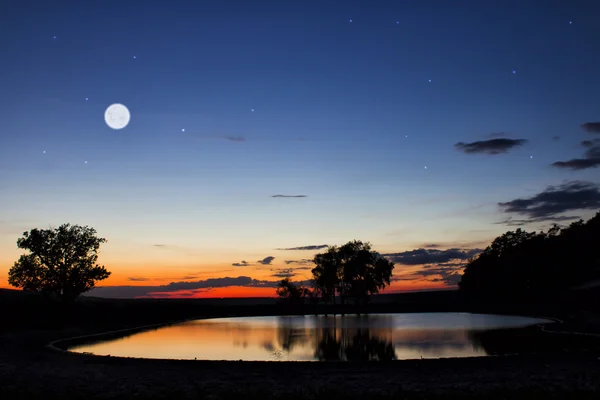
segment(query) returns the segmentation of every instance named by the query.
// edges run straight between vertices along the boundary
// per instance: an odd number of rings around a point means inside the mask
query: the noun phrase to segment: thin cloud
[[[506,153],[511,149],[523,145],[528,142],[526,139],[516,139],[499,138],[483,141],[478,141],[470,143],[459,142],[455,144],[455,148],[467,154],[473,154],[477,153],[482,154],[493,154],[491,155]]]
[[[575,217],[566,217],[559,215],[568,212],[580,210],[594,210],[600,208],[600,193],[599,186],[591,182],[581,181],[571,181],[558,186],[549,186],[542,192],[530,198],[520,198],[508,202],[498,203],[506,214],[517,214],[527,217],[526,221],[531,222],[570,219]]]
[[[298,274],[295,273],[293,268],[291,268],[287,269],[281,270],[271,275],[272,277],[281,278],[289,278],[293,277]]]
[[[165,244],[153,244],[153,247],[164,248],[168,246]]]
[[[439,244],[432,243],[430,244],[424,244],[421,246],[419,247],[430,249],[435,249],[441,247],[443,247]]]
[[[558,135],[552,137],[552,139],[556,141],[560,140],[560,136],[556,136]]]
[[[203,289],[207,290],[217,288],[237,286],[249,287],[274,288],[277,286],[277,281],[257,280],[247,276],[233,277],[213,278],[191,282],[172,282],[166,285],[148,286],[109,286],[97,287],[88,292],[89,296],[103,297],[108,298],[131,298],[147,296],[153,293],[166,293],[184,291],[194,291],[198,289]]]
[[[398,276],[392,276],[390,279],[390,281],[394,282],[401,281],[416,281],[420,279],[416,277]]]
[[[128,281],[132,281],[137,282],[147,281],[151,279],[143,277],[127,277]]]
[[[496,132],[488,135],[489,138],[500,138],[505,137],[508,135],[504,132]]]
[[[596,139],[592,141],[585,141],[585,143],[584,147],[587,149],[584,155],[586,158],[591,159],[600,159],[600,139]]]
[[[527,219],[516,219],[509,217],[504,220],[493,223],[496,224],[500,224],[508,226],[523,226],[531,223],[540,222],[549,222],[570,221],[577,220],[581,218],[580,216],[552,216],[548,217],[543,217]]]
[[[245,137],[223,136],[222,138],[229,141],[236,142],[242,142],[246,141],[246,139]]]
[[[458,264],[450,265],[446,264],[440,265],[426,265],[423,270],[416,273],[426,278],[431,282],[442,282],[448,286],[453,286],[457,285],[461,278],[465,267],[468,263],[464,262]]]
[[[277,250],[291,251],[316,250],[322,249],[328,247],[328,245],[327,244],[324,244],[320,245],[312,245],[296,247],[288,248],[278,248]]]
[[[238,263],[232,263],[232,266],[239,267],[243,267],[252,265],[250,264],[243,260],[244,261],[242,261]]]
[[[315,263],[312,261],[314,260],[309,259],[302,259],[298,260],[284,260],[285,264],[308,265]],[[308,269],[308,267],[305,268]]]
[[[589,148],[594,146],[594,142],[597,140],[591,141],[593,140],[585,140],[581,142],[581,145],[586,148]]]
[[[581,125],[581,128],[587,132],[592,133],[600,133],[600,122],[588,122]]]
[[[594,159],[589,159],[573,159],[566,161],[561,161],[555,162],[551,165],[558,168],[562,168],[574,170],[582,170],[591,168],[595,168],[600,166],[600,158]]]
[[[421,248],[405,252],[384,254],[382,255],[385,257],[396,263],[407,265],[417,265],[433,263],[441,263],[453,260],[466,260],[482,252],[482,249],[462,249],[456,248],[444,250],[430,249]]]
[[[270,265],[271,263],[271,262],[276,258],[272,256],[268,256],[261,260],[258,260],[257,263],[264,265]]]
[[[478,248],[483,245],[486,246],[491,240],[480,240],[476,241],[456,241],[442,242],[432,243],[428,242],[416,245],[415,248],[436,249],[444,248],[445,249],[453,249],[457,248],[462,249],[472,249]],[[469,232],[481,234],[482,231],[477,230]],[[488,230],[482,232],[487,232]]]
[[[595,168],[600,166],[600,139],[596,139],[592,140],[585,140],[581,142],[581,146],[585,148],[584,158],[579,158],[573,159],[566,161],[559,161],[552,164],[552,166],[560,168],[564,168],[574,170],[581,170],[591,168]]]
[[[273,195],[270,197],[275,198],[302,198],[309,197],[306,195],[288,195],[276,194],[278,195]]]

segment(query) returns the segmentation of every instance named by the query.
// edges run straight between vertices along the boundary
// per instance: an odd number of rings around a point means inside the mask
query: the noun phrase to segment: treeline
[[[469,261],[459,284],[460,291],[468,301],[492,303],[528,303],[557,302],[561,298],[572,297],[586,291],[585,287],[593,287],[600,278],[600,211],[595,216],[586,222],[580,220],[565,228],[555,225],[546,232],[527,232],[521,229],[508,232],[497,238],[477,257]]]

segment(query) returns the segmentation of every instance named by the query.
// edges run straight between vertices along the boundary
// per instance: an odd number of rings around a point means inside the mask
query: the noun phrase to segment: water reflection
[[[317,316],[230,318],[192,321],[105,342],[90,343],[71,348],[75,351],[135,357],[226,360],[315,361],[385,361],[399,359],[481,356],[499,352],[497,344],[506,336],[491,334],[499,329],[524,327],[549,321],[517,317],[487,316],[472,314],[398,314],[351,316]],[[512,345],[504,340],[501,351],[510,351]],[[518,336],[513,335],[511,341],[517,340]]]

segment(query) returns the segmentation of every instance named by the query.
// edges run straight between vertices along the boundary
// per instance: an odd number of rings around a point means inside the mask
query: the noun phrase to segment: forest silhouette
[[[530,232],[520,229],[508,232],[498,237],[482,253],[468,262],[459,284],[460,291],[468,302],[483,301],[487,303],[538,303],[554,300],[557,296],[573,292],[579,289],[591,288],[600,283],[600,217],[599,211],[595,216],[586,222],[579,220],[562,229],[556,224],[546,232]]]

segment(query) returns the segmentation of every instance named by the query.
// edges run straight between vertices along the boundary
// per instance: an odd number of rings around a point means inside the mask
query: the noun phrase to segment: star
[[[530,159],[533,159],[533,156],[530,156]]]
[[[348,21],[351,23],[354,21],[351,19]]]
[[[133,59],[136,59],[136,56],[134,54]]]
[[[570,26],[572,23],[572,21],[569,21]]]
[[[43,154],[46,154],[46,150],[45,151],[44,149]]]
[[[183,132],[185,132],[185,128],[184,128],[180,130]]]
[[[430,79],[427,81],[431,83],[433,81]]]
[[[512,74],[516,74],[516,70],[512,70]]]
[[[408,135],[405,135],[405,138],[408,138]]]
[[[424,169],[427,169],[427,166],[425,166]]]
[[[56,39],[58,37],[54,36],[53,35],[53,39]]]
[[[252,112],[254,112],[256,110],[252,108],[251,111]]]
[[[83,163],[87,164],[89,162],[86,161]]]
[[[90,99],[87,97],[84,99],[87,101]]]
[[[396,24],[399,24],[399,21],[396,21]]]

